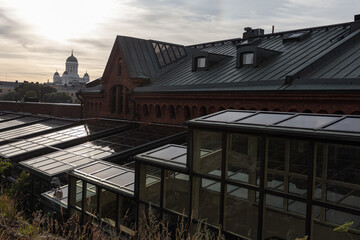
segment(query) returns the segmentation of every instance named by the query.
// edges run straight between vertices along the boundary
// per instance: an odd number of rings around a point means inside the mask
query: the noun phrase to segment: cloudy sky
[[[276,32],[309,27],[334,24],[353,21],[354,14],[360,14],[360,0],[214,0],[60,0],[0,0],[0,81],[6,81],[24,80],[41,82],[52,81],[53,74],[57,69],[61,75],[65,68],[65,60],[71,53],[72,48],[79,62],[79,75],[82,76],[87,70],[92,80],[101,76],[111,50],[116,35],[123,35],[172,42],[185,45],[231,38],[241,37],[245,27],[261,28],[265,29],[265,33],[269,33],[273,24]]]

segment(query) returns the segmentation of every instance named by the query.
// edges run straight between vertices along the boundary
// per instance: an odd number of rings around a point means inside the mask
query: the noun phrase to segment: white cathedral
[[[90,78],[87,72],[84,74],[83,78],[80,78],[78,74],[78,62],[77,58],[73,56],[73,52],[72,50],[71,56],[68,57],[65,64],[66,68],[66,70],[64,71],[62,76],[61,77],[57,71],[54,73],[53,80],[53,84],[58,85],[67,86],[71,86],[81,85],[86,83],[90,81]]]

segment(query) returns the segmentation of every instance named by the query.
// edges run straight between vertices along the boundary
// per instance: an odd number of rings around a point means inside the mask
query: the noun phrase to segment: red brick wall
[[[63,117],[80,118],[81,114],[81,104],[69,104],[47,103],[42,103],[20,102],[0,101],[0,111],[22,112],[26,113],[37,114],[42,114],[54,116],[59,117]]]

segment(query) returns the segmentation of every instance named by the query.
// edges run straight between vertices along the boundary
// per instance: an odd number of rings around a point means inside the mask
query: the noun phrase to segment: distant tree
[[[0,97],[0,100],[11,101],[19,101],[21,100],[21,96],[16,92],[10,92]]]
[[[54,88],[43,84],[33,83],[23,82],[25,83],[22,83],[14,90],[19,94],[20,98],[23,98],[27,97],[24,95],[29,91],[34,91],[36,94],[36,99],[37,97],[39,101],[44,101],[45,95],[51,93],[57,92],[58,91]]]
[[[37,98],[38,97],[37,92],[33,90],[28,90],[30,91],[26,91],[24,94],[24,98]]]
[[[44,98],[44,102],[59,103],[71,103],[71,97],[65,93],[63,92],[53,92],[55,93],[50,93],[45,95]]]

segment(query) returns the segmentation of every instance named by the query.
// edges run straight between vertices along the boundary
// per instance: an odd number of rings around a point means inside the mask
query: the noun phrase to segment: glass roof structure
[[[5,131],[1,132],[0,137],[0,143],[1,141],[10,140],[21,140],[21,138],[27,135],[38,133],[42,131],[49,130],[58,127],[64,126],[69,124],[73,122],[58,120],[53,120],[49,119],[49,120],[39,123],[32,124],[27,126],[19,127],[18,128]],[[7,122],[3,122],[6,123],[12,122],[14,121],[18,121],[18,119],[16,120],[9,121]]]
[[[189,126],[193,126],[204,125],[216,127],[230,127],[244,130],[248,129],[252,131],[268,131],[280,133],[285,133],[291,131],[292,133],[311,134],[312,136],[323,137],[330,135],[341,138],[352,137],[360,138],[360,116],[351,116],[323,114],[292,113],[252,111],[230,110],[226,110],[219,112],[192,120],[188,122]]]
[[[68,171],[92,162],[113,156],[115,157],[125,152],[152,142],[180,132],[185,130],[183,128],[157,125],[145,125],[145,126],[133,129],[133,126],[128,126],[129,130],[110,135],[105,137],[90,141],[51,153],[20,162],[21,165],[27,168],[41,173],[49,177],[57,175]],[[184,158],[186,161],[186,151]]]
[[[0,121],[2,121],[15,118],[20,117],[21,115],[9,113],[2,113],[0,116]]]
[[[32,116],[24,116],[24,117],[13,119],[15,120],[12,120],[0,122],[0,130],[12,127],[18,126],[23,124],[35,122],[43,120],[47,120],[44,118]]]
[[[154,49],[155,53],[156,56],[161,67],[164,67],[181,59],[187,56],[184,46],[177,45],[173,44],[165,43],[154,41],[152,41],[152,45]]]
[[[66,208],[68,207],[68,185],[63,185],[65,186],[60,187],[61,193],[62,191],[62,196],[61,198],[57,198],[55,195],[55,190],[51,190],[43,193],[41,195],[45,198],[53,202],[54,202],[58,203],[61,207]]]
[[[0,156],[7,158],[13,157],[22,154],[32,151],[47,147],[53,146],[53,145],[76,139],[82,137],[86,136],[93,133],[103,130],[104,129],[100,127],[92,126],[90,131],[90,125],[82,124],[83,125],[76,126],[61,130],[31,138],[15,142],[10,143],[0,146]]]
[[[105,185],[109,188],[126,193],[127,194],[132,195],[134,194],[135,178],[135,174],[134,170],[113,164],[103,161],[97,161],[92,163],[91,163],[82,167],[75,169],[73,173],[74,175],[82,178],[88,180],[90,180],[99,184]]]
[[[137,159],[145,161],[156,162],[162,164],[168,165],[185,168],[186,167],[187,159],[187,147],[185,146],[170,144],[163,146],[152,150],[147,152],[145,152],[136,156]]]

